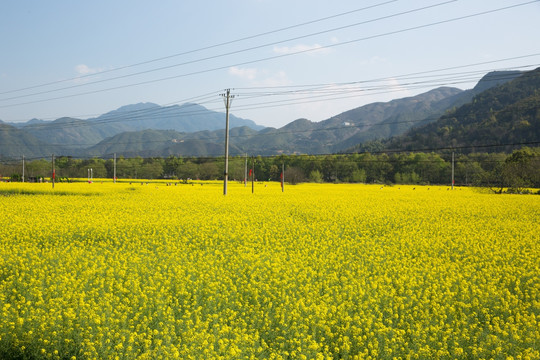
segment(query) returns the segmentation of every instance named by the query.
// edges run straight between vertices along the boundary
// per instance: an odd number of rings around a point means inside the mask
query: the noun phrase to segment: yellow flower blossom
[[[0,230],[0,353],[29,358],[74,359],[234,359],[431,358],[539,358],[540,260],[540,202],[536,196],[487,195],[468,188],[447,191],[447,187],[386,187],[363,185],[302,184],[281,190],[279,183],[268,183],[252,192],[241,184],[230,183],[227,197],[222,195],[222,184],[209,182],[201,186],[136,186],[105,183],[58,183],[54,191],[45,184],[0,183]]]

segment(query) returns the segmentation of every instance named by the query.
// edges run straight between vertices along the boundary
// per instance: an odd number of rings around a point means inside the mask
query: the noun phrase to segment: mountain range
[[[540,68],[533,71],[527,72],[511,81],[488,88],[480,92],[469,102],[459,107],[450,109],[435,121],[420,127],[413,128],[398,136],[384,139],[377,144],[379,150],[406,151],[430,151],[430,149],[460,149],[460,153],[483,152],[510,152],[515,149],[515,145],[525,145],[536,146],[540,145]],[[348,151],[354,152],[359,151],[374,150],[374,141],[357,145]]]
[[[525,132],[529,139],[538,140],[538,123],[538,94],[540,90],[539,69],[524,73],[516,71],[487,73],[473,89],[463,90],[451,87],[440,87],[416,96],[365,105],[342,113],[320,122],[298,119],[278,129],[260,126],[251,120],[230,116],[230,155],[236,155],[245,153],[267,155],[304,153],[309,154],[333,153],[366,149],[376,145],[378,149],[391,148],[409,149],[444,145],[453,146],[457,144],[486,141],[499,141],[501,136],[510,141],[523,138]],[[163,107],[150,102],[124,106],[95,118],[85,120],[65,117],[52,121],[33,119],[24,123],[0,123],[0,157],[47,157],[51,154],[79,157],[121,155],[126,157],[137,156],[222,156],[224,144],[224,114],[209,110],[200,105],[191,103]],[[504,126],[493,129],[493,117]],[[474,140],[465,137],[474,133]]]

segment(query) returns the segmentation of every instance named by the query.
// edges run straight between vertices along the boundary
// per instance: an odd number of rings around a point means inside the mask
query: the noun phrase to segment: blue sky
[[[463,89],[471,88],[483,74],[493,70],[513,69],[528,70],[540,66],[540,2],[523,0],[416,0],[325,1],[315,0],[157,1],[122,0],[118,1],[27,0],[0,2],[0,120],[9,122],[24,121],[34,118],[51,120],[64,116],[87,118],[99,115],[124,105],[145,102],[167,105],[196,102],[210,109],[224,112],[224,104],[219,94],[229,87],[235,96],[230,112],[266,126],[280,127],[298,118],[320,121],[345,111],[368,103],[415,95],[440,86],[453,86]]]

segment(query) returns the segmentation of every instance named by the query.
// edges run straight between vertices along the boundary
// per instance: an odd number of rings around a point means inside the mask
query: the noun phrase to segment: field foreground
[[[256,184],[255,193],[241,184],[229,183],[228,196],[223,196],[221,183],[169,186],[165,184],[118,183],[70,184],[30,184],[0,183],[0,332],[0,359],[400,359],[451,358],[540,359],[540,198],[536,196],[483,194],[474,190],[434,187],[302,184],[281,189],[278,183]]]

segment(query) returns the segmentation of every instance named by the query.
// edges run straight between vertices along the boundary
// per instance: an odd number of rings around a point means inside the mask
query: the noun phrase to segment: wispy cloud
[[[381,57],[376,55],[361,61],[360,60],[359,64],[364,65],[381,65],[379,64],[387,65],[389,62],[387,58]]]
[[[405,86],[404,86],[400,83],[398,79],[393,78],[389,78],[388,81],[389,92],[400,93],[400,97],[407,96],[411,96],[412,92]],[[396,98],[396,94],[395,96],[392,98]]]
[[[257,69],[251,68],[241,68],[233,66],[233,67],[229,68],[229,74],[242,78],[242,79],[253,80],[256,78],[257,74]]]
[[[287,75],[285,71],[280,71],[270,72],[266,69],[246,68],[234,67],[230,67],[228,71],[230,75],[246,80],[253,86],[260,86],[269,87],[289,85],[291,84],[291,82]]]
[[[103,69],[99,68],[92,68],[84,64],[78,64],[80,65],[76,65],[75,68],[76,73],[80,75],[81,76],[83,76],[96,73],[103,71]]]
[[[266,86],[270,87],[283,86],[289,85],[292,83],[291,82],[287,75],[285,71],[279,71],[266,77],[256,85],[261,86]]]
[[[86,77],[91,75],[100,73],[101,72],[105,70],[102,68],[92,68],[84,64],[79,64],[74,67],[74,69],[77,75],[74,81],[77,84],[87,83],[87,82],[91,81],[91,79]]]
[[[307,45],[309,44],[299,44],[291,47],[285,46],[281,47],[275,46],[273,49],[274,52],[278,54],[283,54],[306,53],[311,55],[315,55],[326,54],[330,52],[330,49],[326,48],[319,44]]]

